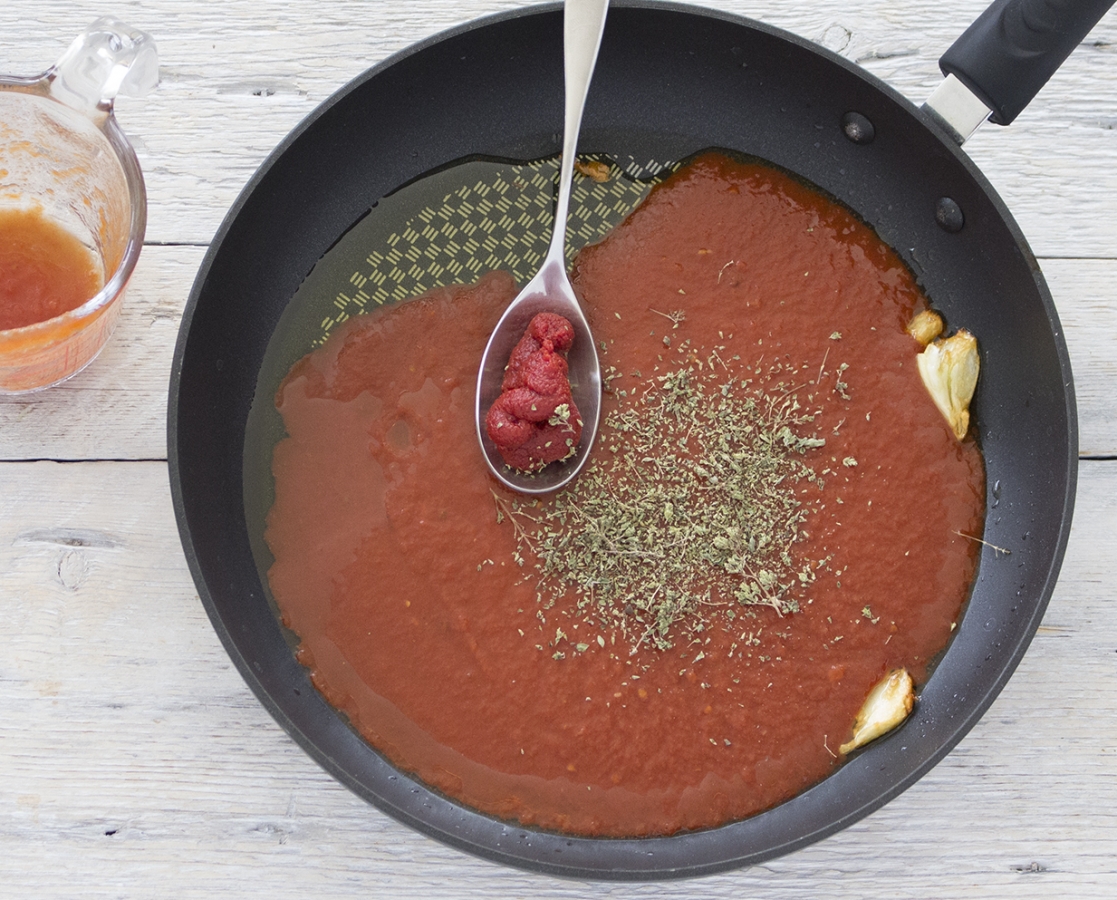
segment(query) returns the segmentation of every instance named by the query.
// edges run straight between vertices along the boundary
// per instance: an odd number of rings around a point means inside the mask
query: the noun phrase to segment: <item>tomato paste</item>
[[[580,438],[583,424],[571,394],[566,356],[574,341],[574,329],[566,318],[553,313],[540,313],[533,318],[523,336],[511,353],[502,384],[502,392],[489,410],[486,419],[486,431],[509,467],[524,472],[537,471],[548,464],[568,457],[574,453]]]

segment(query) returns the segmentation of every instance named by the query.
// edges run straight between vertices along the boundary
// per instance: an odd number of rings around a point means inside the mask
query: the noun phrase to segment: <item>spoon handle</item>
[[[565,267],[565,235],[577,145],[583,111],[598,53],[608,8],[608,0],[565,0],[564,17],[565,122],[555,222],[548,254],[548,260],[557,259]]]

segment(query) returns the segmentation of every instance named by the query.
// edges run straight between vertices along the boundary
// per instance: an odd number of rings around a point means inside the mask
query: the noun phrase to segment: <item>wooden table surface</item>
[[[1059,585],[1034,642],[1013,678],[983,720],[939,766],[899,798],[839,835],[761,866],[702,879],[656,884],[579,883],[525,873],[463,855],[397,824],[341,787],[305,755],[260,706],[226,656],[202,608],[179,544],[168,488],[165,429],[167,381],[179,318],[207,244],[244,183],[283,136],[332,92],[389,54],[463,20],[519,5],[513,0],[335,0],[330,4],[300,0],[140,0],[105,8],[101,3],[12,0],[0,5],[0,71],[28,75],[43,70],[96,17],[110,11],[157,38],[163,83],[150,97],[119,101],[117,117],[137,147],[151,197],[147,239],[117,332],[99,360],[68,384],[36,395],[0,399],[0,623],[6,635],[0,657],[0,897],[525,897],[888,898],[1117,897],[1117,194],[1117,14],[1111,12],[1011,128],[985,127],[966,147],[1014,212],[1049,281],[1071,350],[1081,421],[1081,466],[1074,526]],[[919,103],[939,81],[936,58],[984,6],[984,0],[769,0],[709,0],[707,5],[744,14],[810,38],[856,61]]]

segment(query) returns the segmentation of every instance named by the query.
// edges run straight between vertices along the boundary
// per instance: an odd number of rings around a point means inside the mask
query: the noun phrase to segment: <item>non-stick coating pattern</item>
[[[949,751],[988,707],[1017,664],[1043,615],[1066,546],[1076,478],[1077,435],[1070,369],[1058,321],[1038,267],[1006,208],[968,159],[897,93],[833,54],[764,25],[694,7],[617,2],[611,11],[583,128],[582,149],[664,161],[715,145],[760,156],[801,175],[856,210],[905,258],[951,326],[966,325],[982,340],[983,370],[975,408],[991,489],[985,540],[1012,551],[1009,557],[986,546],[968,612],[910,720],[817,786],[764,814],[710,831],[649,840],[584,840],[514,827],[459,807],[397,772],[355,734],[316,692],[282,636],[256,572],[246,532],[241,481],[244,428],[265,346],[286,303],[315,262],[376,199],[433,168],[476,154],[531,159],[557,152],[561,122],[561,8],[554,4],[481,20],[404,51],[346,86],[295,130],[260,169],[230,211],[201,267],[185,313],[172,371],[168,429],[172,491],[186,555],[206,609],[233,660],[261,701],[312,757],[354,791],[404,822],[462,849],[502,862],[570,877],[645,879],[705,874],[758,861],[795,849],[849,825],[908,787]],[[850,110],[865,115],[876,128],[873,142],[856,144],[843,135],[841,119]],[[958,202],[966,221],[960,233],[949,233],[935,223],[934,208],[944,195]]]

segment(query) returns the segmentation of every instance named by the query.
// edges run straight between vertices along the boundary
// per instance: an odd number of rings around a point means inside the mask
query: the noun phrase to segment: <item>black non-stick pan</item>
[[[1058,318],[1034,257],[1007,209],[941,122],[853,64],[802,39],[745,19],[692,7],[619,0],[610,13],[583,126],[581,149],[629,159],[677,160],[714,146],[759,157],[800,175],[851,208],[905,259],[939,310],[980,337],[983,370],[973,406],[987,467],[987,519],[985,545],[968,609],[908,722],[799,796],[752,818],[707,831],[640,840],[593,840],[533,831],[464,809],[396,770],[358,736],[311,686],[273,612],[255,560],[244,502],[245,433],[266,351],[282,314],[315,264],[377,201],[425,173],[474,156],[533,161],[558,152],[562,112],[561,7],[554,4],[481,20],[425,41],[373,68],[322,105],[268,159],[233,206],[204,260],[183,318],[170,387],[169,446],[172,490],[184,548],[203,602],[230,655],[260,700],[311,756],[351,789],[394,817],[455,846],[504,863],[570,876],[643,879],[708,873],[786,853],[845,827],[897,795],[942,759],[983,714],[1013,672],[1042,617],[1065,549],[1076,483],[1077,433],[1071,373]],[[1089,21],[1048,28],[1052,3],[1012,0],[981,20],[953,55],[952,68],[1007,123],[1112,1],[1070,4]],[[1008,43],[991,67],[973,62],[975,51]],[[1049,61],[1042,44],[1060,44]],[[994,73],[984,87],[982,66]]]

